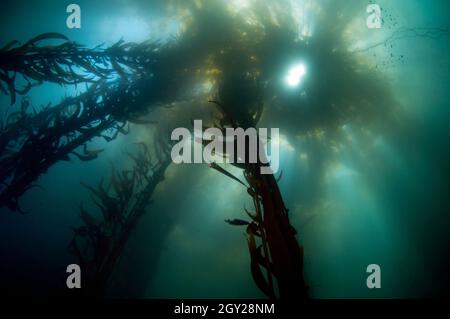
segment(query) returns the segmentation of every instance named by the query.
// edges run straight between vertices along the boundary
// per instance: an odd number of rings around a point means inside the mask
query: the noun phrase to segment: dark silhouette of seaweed
[[[151,202],[152,195],[156,187],[164,178],[164,173],[170,162],[170,158],[165,153],[164,158],[153,159],[146,145],[141,142],[137,155],[129,154],[134,166],[130,170],[117,171],[112,168],[110,183],[105,187],[102,180],[97,187],[82,184],[92,193],[92,200],[100,213],[95,215],[89,212],[80,204],[80,210],[81,226],[74,228],[74,234],[69,246],[69,252],[75,256],[84,273],[83,277],[84,283],[82,284],[84,295],[91,297],[103,297],[107,292],[109,281],[117,263],[133,230]]]
[[[126,43],[122,40],[107,48],[103,48],[102,45],[89,49],[69,40],[66,36],[58,33],[46,33],[37,36],[19,47],[19,42],[15,40],[9,43],[0,50],[0,90],[10,96],[11,104],[15,103],[17,94],[22,95],[28,93],[31,88],[44,82],[52,82],[60,84],[72,85],[80,83],[94,83],[100,80],[110,78],[115,74],[125,79],[131,75],[143,74],[152,69],[150,67],[155,60],[155,56],[161,45],[157,42]],[[24,88],[18,88],[17,83],[19,79],[17,75],[20,75],[26,84]],[[39,45],[44,41],[63,41],[57,45]]]
[[[25,99],[21,110],[10,114],[6,119],[0,135],[0,204],[19,211],[18,199],[40,175],[56,162],[69,159],[70,153],[84,161],[95,158],[101,150],[88,150],[86,143],[95,136],[101,136],[107,140],[113,140],[120,132],[125,133],[126,123],[130,121],[140,122],[138,117],[158,102],[180,100],[179,84],[188,82],[199,72],[207,70],[220,75],[211,78],[219,83],[216,105],[222,116],[214,126],[221,128],[230,127],[254,128],[263,114],[262,91],[273,104],[308,107],[285,107],[281,113],[274,107],[265,109],[275,125],[277,117],[290,117],[293,123],[289,125],[291,132],[305,134],[322,127],[332,131],[348,122],[365,123],[364,120],[372,122],[375,115],[387,113],[380,105],[388,105],[391,100],[386,97],[381,104],[378,97],[386,95],[385,84],[358,67],[354,67],[350,55],[339,48],[339,35],[319,32],[309,44],[297,40],[291,28],[292,20],[279,21],[281,26],[263,23],[261,28],[257,22],[254,27],[232,26],[232,19],[223,14],[226,10],[216,2],[196,1],[195,5],[191,4],[192,22],[174,46],[148,42],[141,44],[119,42],[110,48],[87,49],[67,40],[64,36],[53,33],[41,35],[20,46],[14,41],[0,51],[0,90],[9,95],[13,105],[17,95],[24,95],[35,85],[48,81],[65,85],[89,82],[91,88],[83,95],[67,99],[58,105],[30,113]],[[214,163],[211,167],[244,185],[254,204],[254,212],[245,211],[250,220],[234,219],[226,221],[235,226],[246,226],[252,276],[258,287],[271,298],[307,298],[308,289],[303,278],[303,251],[296,238],[296,232],[290,224],[288,213],[274,176],[259,174],[261,163],[251,164],[236,164],[244,170],[245,182]],[[117,253],[110,250],[112,243],[104,233],[99,232],[98,225],[106,226],[108,218],[96,219],[82,208],[84,227],[75,230],[75,238],[71,245],[72,251],[91,272],[89,285],[93,295],[101,295],[128,235],[117,244]],[[309,85],[307,99],[295,99],[290,95],[279,95],[276,86],[279,68],[284,66],[287,56],[307,51],[318,62],[329,61],[323,68],[317,68],[316,81]],[[115,179],[123,178],[120,194],[111,193],[101,185],[97,188],[91,188],[100,210],[108,216],[119,215],[117,207],[130,194],[131,173],[120,174],[114,173]],[[262,3],[258,14],[261,21],[270,21],[271,8]],[[90,240],[87,246],[96,253],[86,254],[77,243],[78,239]],[[333,29],[342,30],[345,19],[330,19]],[[43,40],[64,41],[60,45],[51,47],[38,45]],[[26,82],[25,89],[18,88],[18,75]],[[335,89],[342,78],[346,79],[345,84]],[[76,151],[78,147],[84,147],[83,155]],[[113,218],[113,224],[121,224]],[[102,264],[110,265],[101,269]]]
[[[13,41],[0,50],[0,90],[10,96],[13,105],[16,100],[16,94],[25,94],[34,86],[39,85],[46,81],[65,85],[83,83],[87,85],[87,91],[75,97],[68,97],[55,106],[49,105],[38,110],[34,108],[30,111],[30,102],[25,95],[20,110],[10,113],[0,124],[0,207],[5,206],[14,211],[22,212],[18,200],[31,187],[33,182],[57,162],[69,159],[70,153],[83,161],[95,159],[99,153],[85,150],[83,155],[75,151],[95,137],[102,137],[108,142],[114,140],[120,133],[127,134],[126,126],[128,122],[139,124],[154,124],[155,122],[142,119],[143,115],[153,108],[165,103],[171,102],[176,98],[180,84],[186,82],[184,77],[166,76],[184,70],[179,65],[179,60],[172,50],[171,44],[162,45],[159,41],[148,41],[138,44],[121,41],[103,50],[101,45],[93,49],[88,49],[68,40],[65,36],[57,33],[44,33],[19,46],[17,41]],[[25,90],[17,89],[17,75],[21,75],[28,84]],[[58,46],[39,46],[40,41],[65,41]]]
[[[290,223],[288,213],[276,180],[273,174],[261,174],[260,169],[264,164],[260,162],[256,163],[238,163],[234,161],[233,165],[242,168],[247,184],[215,163],[211,163],[210,167],[245,186],[254,203],[254,212],[245,211],[250,220],[234,219],[225,221],[231,225],[238,226],[246,226],[247,239],[250,256],[250,266],[253,279],[260,290],[270,298],[274,299],[278,296],[284,299],[306,299],[308,295],[308,288],[303,277],[303,248],[299,244],[296,238],[297,232]],[[238,127],[255,127],[264,106],[259,102],[252,108],[245,108],[248,113],[242,112],[243,108],[239,108],[239,113],[236,112],[236,108],[231,108],[219,101],[211,101],[220,110],[221,118],[217,126],[225,135],[225,126]],[[258,95],[258,88],[252,100],[259,101]],[[258,147],[264,147],[258,138]],[[274,283],[274,279],[277,279],[277,292]],[[262,274],[265,268],[266,275]]]
[[[119,133],[127,134],[126,126],[128,119],[137,119],[147,111],[146,102],[149,97],[144,92],[142,85],[146,85],[147,81],[138,80],[131,83],[127,81],[117,81],[112,83],[102,82],[93,83],[86,92],[76,97],[67,98],[57,105],[45,107],[42,111],[35,113],[29,113],[23,109],[16,114],[14,120],[10,115],[3,125],[0,135],[0,206],[5,206],[14,211],[21,211],[18,200],[32,185],[35,180],[57,162],[70,160],[70,153],[83,161],[94,160],[100,152],[88,151],[86,143],[95,137],[102,137],[108,142],[114,140]],[[74,150],[85,144],[83,155]]]

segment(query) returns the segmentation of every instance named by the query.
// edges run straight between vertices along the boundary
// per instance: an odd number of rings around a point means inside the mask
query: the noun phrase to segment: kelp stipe
[[[270,298],[297,299],[304,299],[308,297],[308,288],[303,277],[303,247],[299,245],[296,237],[297,233],[289,221],[288,210],[285,206],[276,180],[273,174],[260,174],[260,164],[245,164],[244,174],[248,185],[247,192],[252,198],[255,212],[244,211],[251,220],[247,221],[239,219],[224,220],[230,224],[238,226],[245,225],[251,262],[250,266],[253,279],[260,290]],[[233,175],[216,164],[211,164],[210,166],[229,177]],[[278,295],[273,281],[275,277],[278,288]],[[266,270],[266,276],[264,276],[262,269]],[[239,180],[234,175],[232,179]],[[260,241],[259,245],[256,240]]]
[[[83,272],[83,295],[90,297],[104,297],[108,292],[108,288],[113,272],[131,234],[142,216],[151,202],[153,192],[157,186],[164,178],[164,173],[170,162],[170,156],[158,157],[157,161],[153,159],[146,145],[141,143],[139,152],[135,155],[129,154],[134,166],[130,170],[117,171],[112,169],[110,183],[105,187],[102,180],[97,187],[85,186],[91,192],[94,205],[97,206],[100,214],[92,214],[80,204],[80,210],[81,226],[74,228],[74,236],[68,247],[71,254],[75,256]]]
[[[242,168],[247,184],[215,163],[211,163],[210,167],[245,186],[248,194],[252,197],[254,212],[244,211],[251,220],[247,221],[240,219],[224,220],[230,224],[237,226],[246,226],[246,234],[250,257],[250,268],[254,282],[263,293],[272,299],[278,298],[287,299],[306,299],[308,295],[308,288],[303,277],[303,247],[299,245],[296,237],[297,233],[289,221],[288,210],[285,205],[276,179],[273,174],[261,174],[261,168],[264,164],[259,161],[255,163],[248,163],[232,164]],[[241,113],[238,118],[231,112],[231,108],[217,101],[211,101],[219,108],[222,118],[216,126],[224,132],[227,124],[235,128],[239,127],[244,120],[246,124],[256,125],[263,108],[262,103],[257,103],[254,113]],[[263,148],[262,144],[258,139],[257,144]]]
[[[259,287],[269,288],[270,298],[274,295],[271,281],[273,276],[277,280],[279,297],[285,299],[298,298],[303,299],[308,296],[308,290],[303,277],[303,247],[299,245],[295,236],[296,232],[289,220],[288,210],[285,206],[276,180],[273,174],[260,174],[260,164],[248,164],[244,173],[249,186],[248,191],[254,202],[255,214],[248,213],[252,220],[247,227],[248,243],[250,252],[252,273],[255,280],[260,279]],[[259,266],[267,269],[268,284],[266,285],[259,274]],[[255,237],[261,240],[261,246],[256,246]],[[262,246],[264,254],[260,253]]]

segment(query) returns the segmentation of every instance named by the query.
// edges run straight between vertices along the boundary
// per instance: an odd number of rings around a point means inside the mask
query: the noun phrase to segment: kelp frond
[[[43,33],[21,45],[16,39],[0,49],[0,91],[10,96],[11,104],[15,103],[17,94],[22,95],[27,94],[32,87],[47,82],[71,85],[82,83],[92,83],[117,75],[126,80],[130,76],[142,75],[150,70],[161,44],[157,42],[126,43],[122,40],[105,49],[102,45],[90,49],[70,40],[64,35],[57,33]],[[50,42],[58,42],[58,45],[43,45],[42,42]],[[20,82],[25,83],[24,87],[18,87]]]
[[[140,218],[146,211],[147,206],[151,203],[152,194],[159,182],[163,180],[164,173],[170,162],[170,158],[166,156],[165,160],[161,162],[154,160],[145,144],[139,144],[139,151],[132,155],[132,168],[120,171],[112,169],[109,186],[105,187],[101,181],[97,187],[82,184],[88,189],[92,196],[92,200],[99,213],[95,214],[90,212],[80,204],[80,210],[81,226],[74,228],[74,235],[68,249],[77,259],[84,271],[85,285],[87,294],[91,296],[103,296],[106,292],[108,282],[128,240],[130,235],[136,226]]]
[[[0,206],[5,206],[14,211],[19,211],[18,200],[33,182],[53,165],[60,161],[68,161],[71,154],[84,162],[97,158],[101,152],[87,149],[86,143],[96,137],[100,137],[109,142],[117,138],[118,134],[128,134],[129,129],[126,128],[128,117],[138,118],[147,111],[145,100],[137,97],[142,91],[142,83],[138,81],[131,84],[120,82],[110,83],[93,83],[86,92],[75,97],[67,97],[60,103],[54,106],[48,105],[39,112],[27,112],[24,108],[10,115],[1,125],[0,138]],[[83,147],[83,154],[75,151],[79,147]]]
[[[247,241],[250,257],[250,269],[255,283],[260,290],[270,298],[280,297],[289,299],[294,298],[307,298],[308,290],[303,278],[303,248],[299,245],[295,236],[297,233],[290,223],[287,210],[280,192],[275,176],[271,174],[264,175],[260,173],[261,163],[246,163],[234,166],[242,167],[247,184],[215,163],[209,166],[245,186],[252,199],[254,207],[254,212],[245,211],[250,220],[236,219],[224,220],[231,225],[238,226],[246,226]],[[235,127],[239,123],[255,123],[259,118],[262,111],[262,104],[256,112],[249,110],[247,114],[241,113],[239,119],[232,113],[233,109],[229,108],[227,104],[216,101],[211,101],[220,109],[222,120],[218,128],[225,132],[224,122]],[[257,140],[258,147],[262,147],[261,142]],[[277,285],[273,284],[276,279]]]

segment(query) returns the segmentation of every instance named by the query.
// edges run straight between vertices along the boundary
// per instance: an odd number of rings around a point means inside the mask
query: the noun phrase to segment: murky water
[[[106,149],[96,161],[59,162],[36,182],[43,187],[30,189],[20,201],[23,208],[32,213],[24,216],[2,208],[0,214],[0,286],[4,289],[22,289],[23,293],[44,294],[65,286],[65,266],[76,261],[67,249],[73,227],[79,224],[79,204],[93,208],[88,191],[79,183],[94,184],[111,172],[111,164],[119,168],[130,164],[126,152],[133,150],[133,143],[151,140],[157,134],[177,126],[191,127],[191,119],[211,118],[214,108],[207,102],[217,91],[221,79],[235,77],[225,97],[233,101],[246,101],[253,98],[251,87],[240,74],[255,71],[260,78],[264,111],[258,126],[280,128],[280,167],[282,175],[279,185],[305,253],[305,275],[312,297],[390,298],[438,296],[447,293],[450,219],[448,215],[449,109],[450,53],[449,1],[373,1],[381,7],[382,27],[370,30],[366,25],[368,1],[181,1],[78,1],[82,11],[82,29],[67,30],[65,4],[48,1],[18,1],[0,5],[0,46],[16,39],[23,42],[43,32],[58,32],[88,47],[112,45],[122,38],[128,42],[157,41],[180,44],[175,66],[165,69],[165,77],[178,77],[177,67],[193,68],[184,89],[189,92],[189,99],[174,88],[171,109],[162,108],[151,113],[150,118],[159,121],[158,126],[131,125],[131,133],[108,144],[97,137],[89,146]],[[263,297],[251,278],[248,251],[243,230],[225,223],[224,219],[246,217],[243,208],[251,206],[251,199],[242,186],[206,166],[208,165],[169,165],[165,179],[156,189],[152,203],[131,238],[116,270],[111,294],[125,297],[176,298]],[[28,95],[35,106],[57,103],[62,97],[84,91],[83,86],[76,87],[45,84],[31,90]],[[382,289],[368,289],[366,267],[370,264],[381,265]],[[285,81],[290,69],[302,64],[301,81]],[[2,94],[0,100],[3,115],[9,107],[9,98]],[[226,167],[231,171],[242,174],[238,168]]]

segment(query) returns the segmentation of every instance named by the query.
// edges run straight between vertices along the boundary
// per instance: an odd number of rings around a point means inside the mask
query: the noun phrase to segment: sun
[[[286,84],[291,87],[297,87],[302,81],[302,80],[306,74],[306,68],[305,64],[301,63],[295,65],[289,69],[285,79]]]

